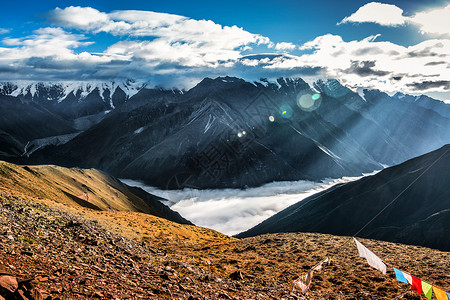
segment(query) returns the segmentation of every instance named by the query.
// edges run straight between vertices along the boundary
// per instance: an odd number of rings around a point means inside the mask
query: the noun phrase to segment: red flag
[[[412,277],[412,286],[413,290],[420,294],[422,293],[422,283],[420,279],[414,276],[410,276]]]

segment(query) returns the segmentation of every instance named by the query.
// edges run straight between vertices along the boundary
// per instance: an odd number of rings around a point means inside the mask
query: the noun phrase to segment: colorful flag
[[[409,284],[408,283],[408,282],[403,273],[401,270],[397,269],[395,267],[393,268],[396,276],[396,279],[401,282]]]
[[[380,258],[378,257],[354,238],[354,240],[357,246],[360,257],[366,258],[367,261],[370,266],[376,269],[381,271],[384,274],[386,274],[386,266]]]
[[[447,295],[449,294],[444,291],[434,286],[433,285],[433,290],[435,294],[437,300],[446,300],[450,299]]]
[[[432,285],[427,282],[423,281],[422,282],[422,289],[424,294],[426,298],[431,299],[432,295]]]
[[[419,294],[423,293],[422,292],[422,283],[420,279],[414,276],[410,276],[412,277],[412,286],[413,290],[417,292]]]
[[[408,283],[412,285],[412,276],[410,274],[403,272],[404,277],[405,277],[408,282]]]

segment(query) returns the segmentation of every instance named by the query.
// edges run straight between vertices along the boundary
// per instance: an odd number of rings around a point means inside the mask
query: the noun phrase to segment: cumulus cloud
[[[282,43],[277,43],[274,48],[277,50],[293,50],[297,47],[294,44],[285,42],[280,42]]]
[[[401,91],[408,92],[418,92],[414,83],[426,81],[450,81],[450,70],[437,62],[448,60],[450,56],[450,39],[432,39],[407,47],[384,41],[376,41],[376,36],[370,36],[362,40],[344,41],[340,36],[328,34],[317,38],[300,46],[300,49],[312,51],[312,53],[295,56],[286,56],[274,58],[266,64],[266,68],[288,69],[298,67],[315,67],[323,69],[329,77],[338,78],[347,86],[354,87],[363,86],[369,88],[374,88],[389,92]],[[444,84],[428,84],[423,86],[423,90],[442,91],[449,91],[448,86]]]
[[[83,35],[70,33],[60,28],[50,27],[36,29],[32,35],[20,38],[4,38],[1,43],[9,47],[0,47],[0,65],[1,69],[0,74],[8,76],[15,75],[8,78],[27,79],[37,80],[35,78],[46,79],[74,79],[77,75],[79,80],[86,79],[98,72],[97,69],[101,65],[107,68],[114,67],[115,62],[123,61],[127,58],[118,55],[96,54],[85,52],[76,53],[74,50],[80,47],[90,46],[93,43],[85,40],[88,39]]]
[[[90,7],[75,7],[71,6],[64,9],[57,8],[49,13],[48,12],[48,17],[49,21],[62,27],[82,29],[83,30],[98,31],[107,24],[110,20],[107,14],[99,11]]]
[[[387,4],[376,2],[370,2],[359,8],[356,12],[345,18],[337,24],[350,23],[376,23],[383,26],[395,26],[404,25],[408,23],[418,26],[421,33],[446,36],[450,36],[450,4],[444,7],[439,7],[416,13],[415,15],[409,17],[403,15],[403,10],[395,5]]]
[[[122,41],[110,46],[104,53],[125,55],[131,59],[141,59],[150,63],[176,63],[182,66],[191,67],[215,67],[225,62],[239,58],[241,50],[251,44],[258,45],[271,44],[270,39],[257,34],[253,34],[236,26],[223,26],[208,20],[196,20],[177,15],[145,11],[126,10],[113,12],[108,14],[89,7],[75,7],[71,6],[64,9],[57,8],[48,15],[49,21],[55,25],[82,30],[92,33],[104,32],[120,36],[125,35],[139,38],[138,40]],[[291,47],[286,43],[285,47]]]
[[[450,3],[446,6],[441,8],[436,8],[421,12],[417,13],[417,14],[410,18],[410,22],[418,26],[422,33],[426,33],[438,35],[450,36]]]
[[[375,23],[386,26],[396,26],[405,24],[407,18],[403,16],[403,10],[398,7],[394,5],[381,3],[377,2],[371,2],[366,4],[361,7],[354,13],[349,16],[344,18],[339,24],[346,23],[362,23],[366,22]]]

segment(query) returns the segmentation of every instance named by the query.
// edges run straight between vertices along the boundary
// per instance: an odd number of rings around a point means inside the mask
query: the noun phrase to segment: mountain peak
[[[118,88],[124,92],[127,98],[130,98],[147,86],[147,82],[140,82],[130,79],[123,81],[111,81],[107,82],[91,81],[72,81],[50,82],[35,82],[25,81],[3,82],[0,83],[0,95],[12,96],[27,100],[36,101],[55,101],[60,102],[67,98],[70,94],[77,96],[82,100],[86,98],[90,94],[95,92],[104,101],[111,100],[105,98],[111,98]]]

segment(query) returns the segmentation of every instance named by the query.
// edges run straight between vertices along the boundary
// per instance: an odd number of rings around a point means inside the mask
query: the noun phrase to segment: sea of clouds
[[[165,204],[196,225],[213,229],[228,235],[234,235],[251,228],[280,211],[316,193],[326,189],[336,184],[357,180],[362,177],[346,177],[338,179],[328,179],[321,182],[304,181],[304,180],[288,182],[275,182],[266,184],[260,187],[243,189],[212,189],[200,190],[187,188],[180,190],[163,190],[145,185],[137,180],[121,179],[121,181],[131,186],[139,187],[150,193],[166,199]]]

